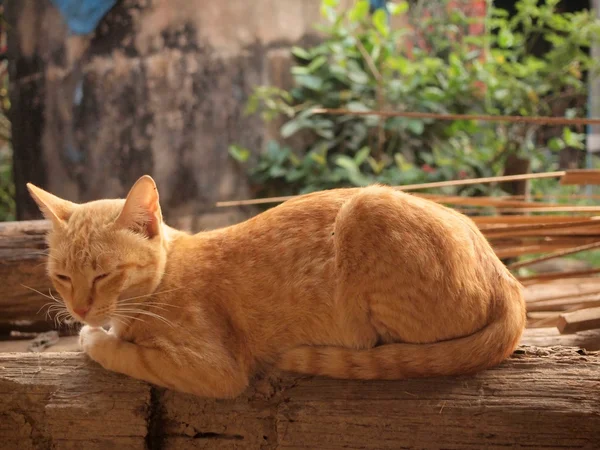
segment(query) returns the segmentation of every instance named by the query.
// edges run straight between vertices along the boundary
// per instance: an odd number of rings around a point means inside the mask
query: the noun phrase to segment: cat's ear
[[[57,226],[64,226],[77,206],[76,204],[60,198],[51,194],[36,186],[30,183],[27,183],[28,190],[31,196],[37,204],[45,218],[52,221],[53,224]]]
[[[154,180],[149,175],[144,175],[136,182],[129,192],[123,209],[120,214],[115,223],[117,227],[130,229],[143,234],[151,239],[160,234],[160,226],[162,222],[162,216],[159,201],[159,194]]]

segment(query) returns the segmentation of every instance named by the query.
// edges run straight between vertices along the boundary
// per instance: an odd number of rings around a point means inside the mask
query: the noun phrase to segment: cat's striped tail
[[[428,344],[388,344],[365,350],[355,350],[346,348],[305,346],[294,348],[282,354],[277,364],[280,369],[300,373],[325,376],[342,379],[394,379],[469,374],[497,365],[509,356],[517,346],[525,326],[525,307],[521,292],[517,288],[511,298],[506,298],[499,304],[494,318],[486,327],[471,335],[451,340]]]

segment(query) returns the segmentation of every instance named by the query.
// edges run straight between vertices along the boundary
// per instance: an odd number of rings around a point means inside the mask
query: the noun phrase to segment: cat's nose
[[[88,307],[76,308],[73,310],[76,314],[82,318],[84,318],[89,311],[90,309],[89,305]]]

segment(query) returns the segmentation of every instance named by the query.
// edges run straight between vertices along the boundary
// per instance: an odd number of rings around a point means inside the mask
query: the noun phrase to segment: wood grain
[[[16,321],[25,320],[30,322],[44,319],[44,312],[37,313],[48,299],[30,289],[35,289],[47,294],[51,286],[46,274],[45,264],[46,260],[45,252],[47,248],[45,240],[45,235],[49,228],[49,223],[45,221],[0,222],[0,281],[0,309],[2,313],[0,320],[0,326]]]
[[[593,329],[600,329],[600,307],[593,308],[588,308],[563,314],[559,316],[558,327],[559,331],[564,334]]]
[[[570,334],[561,334],[556,327],[530,328],[525,330],[521,340],[521,345],[541,347],[553,347],[557,346],[574,347],[586,350],[591,352],[596,351],[600,351],[600,329],[596,330],[588,330]]]
[[[147,444],[154,449],[361,449],[368,448],[469,449],[519,447],[538,449],[596,449],[600,438],[600,355],[566,348],[543,349],[522,346],[510,359],[497,368],[472,376],[418,380],[367,382],[304,377],[274,372],[257,378],[247,392],[235,400],[210,400],[161,389],[103,370],[80,353],[0,354],[0,434],[3,449],[80,448],[143,448]]]
[[[278,410],[278,442],[282,448],[351,448],[488,449],[512,447],[551,448],[596,448],[600,439],[600,395],[597,388],[599,379],[597,371],[598,358],[582,357],[580,365],[577,356],[567,351],[543,352],[518,355],[499,368],[471,377],[417,381],[411,380],[400,383],[330,383],[325,380],[310,380],[287,392],[287,399]]]
[[[51,353],[45,354],[11,353],[0,355],[0,432],[2,449],[26,450],[31,449],[102,449],[115,448],[144,449],[147,430],[147,419],[150,413],[150,387],[145,383],[103,370],[100,366],[92,363],[81,353]]]

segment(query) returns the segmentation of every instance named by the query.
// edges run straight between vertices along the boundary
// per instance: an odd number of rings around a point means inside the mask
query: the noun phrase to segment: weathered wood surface
[[[558,346],[575,347],[589,351],[600,351],[600,329],[596,330],[588,330],[570,334],[561,334],[556,327],[548,327],[546,328],[530,328],[526,329],[521,340],[521,345],[541,347],[553,347]]]
[[[46,248],[45,235],[50,225],[45,221],[0,222],[0,312],[0,327],[11,322],[23,320],[28,321],[44,319],[44,313],[36,314],[48,300],[41,295],[33,291],[32,289],[47,293],[51,286],[45,268],[46,258],[45,254]]]
[[[80,353],[63,353],[45,354],[14,353],[0,355],[0,447],[7,450],[50,449],[144,449],[148,418],[150,414],[150,387],[144,383],[109,372],[90,362]]]
[[[560,332],[565,334],[594,329],[600,329],[600,307],[596,307],[594,308],[589,308],[571,312],[560,315],[558,323],[558,328]]]
[[[257,380],[247,392],[235,400],[209,400],[150,387],[138,381],[102,370],[80,353],[0,354],[0,438],[5,449],[80,448],[133,448],[174,449],[216,448],[221,449],[334,449],[348,448],[489,449],[512,447],[539,449],[597,449],[600,441],[600,354],[579,353],[573,349],[540,349],[525,346],[500,367],[469,377],[377,382],[342,381],[274,373]]]

